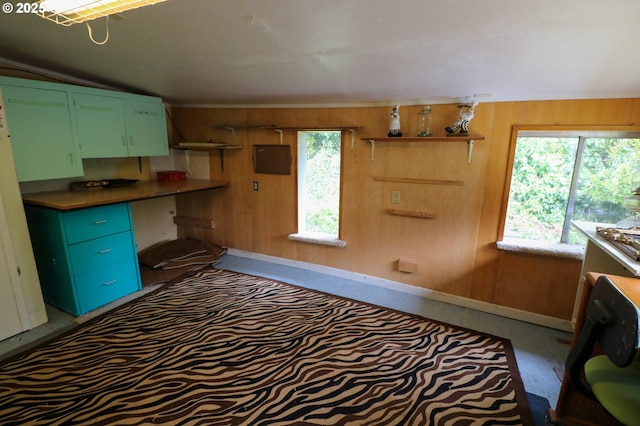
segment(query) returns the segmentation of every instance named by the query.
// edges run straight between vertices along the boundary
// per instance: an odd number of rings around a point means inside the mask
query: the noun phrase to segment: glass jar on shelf
[[[431,106],[424,106],[421,111],[418,112],[418,122],[417,137],[425,137],[432,136],[432,110]]]
[[[631,213],[631,215],[616,224],[616,227],[622,229],[640,229],[640,187],[638,187],[631,196],[625,198],[622,203],[622,206],[629,210]]]

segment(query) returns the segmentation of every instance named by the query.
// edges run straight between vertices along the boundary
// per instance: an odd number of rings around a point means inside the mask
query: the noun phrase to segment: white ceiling
[[[0,59],[139,93],[155,94],[175,105],[305,105],[438,103],[467,100],[475,96],[479,101],[640,97],[640,0],[211,0],[173,0],[123,13],[123,20],[109,20],[109,40],[102,47],[91,42],[85,24],[63,27],[32,14],[0,13]],[[95,39],[105,38],[105,19],[91,21]]]

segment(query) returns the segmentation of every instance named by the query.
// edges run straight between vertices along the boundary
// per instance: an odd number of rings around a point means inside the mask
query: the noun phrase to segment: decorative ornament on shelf
[[[400,124],[399,105],[395,105],[391,112],[390,117],[389,130],[388,137],[401,137],[402,135]]]
[[[459,134],[464,135],[468,135],[468,127],[469,123],[473,118],[475,113],[475,109],[479,102],[475,100],[473,102],[466,104],[457,105],[460,109],[458,118],[454,124],[450,127],[446,127],[445,130],[448,135],[453,135],[456,131],[456,130],[460,129]]]

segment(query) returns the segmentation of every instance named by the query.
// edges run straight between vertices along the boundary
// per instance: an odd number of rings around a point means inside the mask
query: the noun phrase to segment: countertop
[[[596,232],[596,226],[611,227],[616,227],[613,224],[597,223],[581,221],[573,221],[572,224],[592,242],[629,271],[636,276],[640,276],[640,262],[636,261],[632,259]]]
[[[611,280],[621,293],[633,303],[636,308],[640,309],[640,279],[636,278],[625,277],[599,273],[589,272],[586,277],[589,284],[593,286],[598,278],[602,275],[606,275]]]
[[[58,210],[65,211],[95,206],[140,200],[197,191],[224,187],[228,186],[229,182],[192,179],[178,182],[168,182],[152,180],[146,181],[140,181],[131,185],[107,188],[83,189],[74,189],[22,194],[23,203],[28,204],[42,206]]]

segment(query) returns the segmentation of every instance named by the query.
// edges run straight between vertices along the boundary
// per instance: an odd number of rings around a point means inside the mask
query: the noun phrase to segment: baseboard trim
[[[573,332],[573,327],[571,321],[538,314],[490,303],[414,286],[394,281],[346,270],[310,263],[230,248],[226,251],[230,255],[292,267],[369,284],[414,295],[425,298],[455,305],[542,326],[568,332]]]

